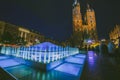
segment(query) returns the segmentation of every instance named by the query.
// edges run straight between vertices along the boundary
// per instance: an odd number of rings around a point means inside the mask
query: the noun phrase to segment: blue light
[[[0,60],[7,59],[10,57],[4,56],[0,56]]]
[[[84,64],[84,58],[71,57],[69,57],[64,60],[67,62],[80,64]]]
[[[63,63],[63,60],[57,60],[59,61],[52,62],[48,64],[47,65],[47,70],[49,70]]]
[[[94,61],[95,55],[94,57],[94,52],[92,51],[88,51],[88,57],[89,63],[91,66],[95,63]]]
[[[82,58],[86,58],[86,55],[82,54],[78,54],[76,55],[75,56],[75,57]]]
[[[20,63],[17,62],[11,59],[7,59],[5,60],[1,60],[0,62],[0,66],[3,67],[7,67],[19,65]]]
[[[42,63],[47,64],[52,62],[55,61],[68,57],[72,55],[78,54],[79,52],[78,48],[66,47],[59,46],[49,42],[45,42],[35,45],[27,47],[22,46],[18,48],[10,47],[2,47],[1,53],[4,54],[11,55],[22,58],[26,60],[29,60]]]
[[[80,71],[81,69],[82,71],[82,66],[84,65],[73,64],[69,63],[65,63],[61,65],[58,67],[54,69],[58,71],[59,71],[70,74],[76,76],[78,76]]]
[[[88,40],[88,43],[92,43],[92,40]]]

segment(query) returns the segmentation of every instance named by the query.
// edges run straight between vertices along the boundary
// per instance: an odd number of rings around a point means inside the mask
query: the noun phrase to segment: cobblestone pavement
[[[92,51],[88,51],[87,56],[87,57],[84,69],[80,80],[120,80],[120,57],[113,57],[102,55],[96,54],[96,53]]]

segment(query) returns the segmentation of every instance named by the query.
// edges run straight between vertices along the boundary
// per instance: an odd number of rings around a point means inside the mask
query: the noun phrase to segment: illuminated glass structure
[[[58,46],[49,42],[45,42],[43,43],[27,47],[11,48],[13,47],[2,47],[1,53],[8,55],[12,55],[18,57],[20,57],[24,59],[31,60],[37,62],[44,63],[48,63],[59,60],[72,55],[78,54],[79,52],[78,48],[64,47]]]
[[[51,75],[50,76],[48,79],[49,79],[53,76],[53,79],[50,80],[54,80],[56,76],[56,74],[61,74],[56,77],[58,77],[62,78],[61,80],[63,80],[63,78],[64,75],[68,75],[68,79],[70,76],[70,80],[72,78],[76,80],[80,80],[79,79],[82,73],[85,61],[86,55],[84,54],[78,54],[79,52],[78,48],[64,47],[58,46],[49,42],[45,42],[43,43],[27,47],[20,47],[16,48],[10,47],[5,47],[3,46],[1,50],[0,61],[0,66],[6,70],[14,76],[19,79],[20,77],[20,79],[24,78],[25,75],[27,78],[31,78],[31,74],[31,73],[35,73],[32,77],[33,78],[35,78],[36,74],[38,77],[38,72],[34,71],[33,71],[32,67],[34,68],[38,68],[36,69],[44,71],[49,71],[48,73],[44,73],[47,75],[38,78],[38,80],[44,79],[45,78],[52,72],[56,72],[55,75]],[[17,74],[15,73],[19,71],[21,73]],[[12,55],[12,57],[10,56],[8,55]],[[44,74],[43,72],[42,74]],[[64,80],[66,80],[65,78]]]

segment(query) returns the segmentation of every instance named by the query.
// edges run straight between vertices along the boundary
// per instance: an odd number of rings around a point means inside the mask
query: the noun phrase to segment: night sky
[[[23,26],[30,29],[30,28],[35,30],[48,37],[60,41],[65,40],[71,36],[72,32],[72,4],[74,0],[0,0],[0,20],[8,22],[16,25]],[[120,24],[120,9],[119,0],[115,1],[111,0],[80,0],[81,6],[81,10],[82,14],[84,14],[86,9],[86,3],[89,3],[94,9],[96,13],[97,26],[97,30],[99,39],[105,38],[109,38],[108,33],[115,25],[116,24]]]

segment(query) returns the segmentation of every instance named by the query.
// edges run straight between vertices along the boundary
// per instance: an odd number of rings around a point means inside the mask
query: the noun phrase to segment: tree
[[[75,31],[70,40],[71,45],[74,47],[82,47],[83,45],[83,32],[81,31],[77,31],[76,33]]]
[[[1,39],[3,40],[0,40],[4,43],[8,43],[9,44],[13,43],[14,39],[13,41],[13,37],[10,32],[6,32],[2,35]]]

